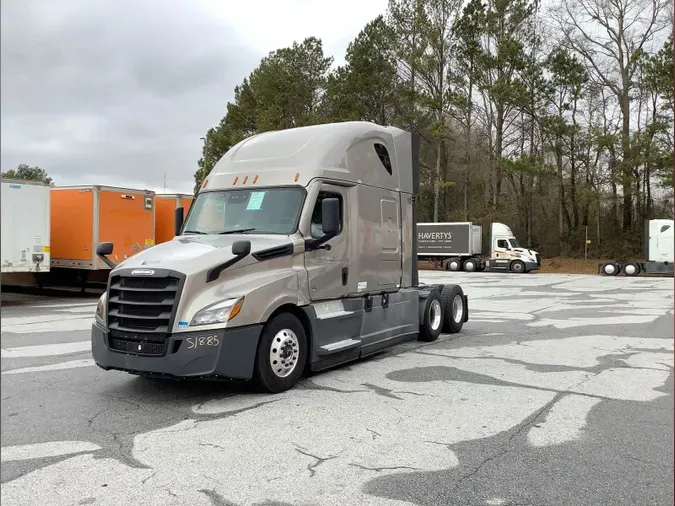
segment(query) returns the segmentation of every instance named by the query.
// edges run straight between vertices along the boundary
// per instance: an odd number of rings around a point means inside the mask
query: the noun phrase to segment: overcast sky
[[[201,136],[224,116],[226,102],[233,99],[233,88],[247,76],[268,52],[313,35],[322,39],[325,51],[342,64],[346,47],[368,21],[386,10],[387,0],[234,0],[3,0],[1,4],[1,163],[3,172],[22,163],[44,167],[58,185],[97,184],[162,190],[166,173],[168,192],[193,192],[193,176],[202,148]]]

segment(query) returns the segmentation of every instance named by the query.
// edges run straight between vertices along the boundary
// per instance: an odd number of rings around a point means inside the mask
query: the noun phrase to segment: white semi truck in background
[[[451,271],[502,271],[518,273],[526,273],[540,268],[541,262],[538,252],[520,246],[512,231],[507,225],[495,222],[490,224],[488,243],[490,253],[486,256],[482,254],[482,227],[471,222],[446,222],[442,223],[417,223],[417,242],[418,260],[427,261]]]
[[[618,260],[600,263],[598,267],[598,272],[603,275],[614,276],[622,272],[625,276],[636,276],[641,273],[652,274],[674,274],[674,238],[674,220],[666,219],[646,220],[643,244],[645,262]]]
[[[32,285],[36,283],[36,274],[50,272],[50,185],[37,181],[26,181],[1,178],[1,262],[2,284]]]

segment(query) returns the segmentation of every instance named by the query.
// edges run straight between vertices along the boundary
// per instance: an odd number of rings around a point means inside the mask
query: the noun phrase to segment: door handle
[[[342,273],[342,285],[345,286],[347,285],[348,279],[348,267],[343,267],[342,270],[341,275]]]

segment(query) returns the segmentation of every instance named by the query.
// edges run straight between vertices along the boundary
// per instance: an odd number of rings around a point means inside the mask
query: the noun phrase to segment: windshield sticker
[[[265,195],[265,192],[251,192],[246,210],[260,210],[262,205],[263,199]]]

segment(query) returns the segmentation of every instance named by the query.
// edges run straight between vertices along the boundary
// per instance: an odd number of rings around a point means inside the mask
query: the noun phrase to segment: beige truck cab
[[[316,371],[366,356],[408,339],[436,340],[441,332],[457,333],[468,319],[468,299],[459,285],[423,285],[418,282],[415,199],[418,191],[418,138],[403,130],[364,122],[344,122],[255,134],[231,148],[218,162],[203,183],[184,222],[181,208],[176,211],[176,237],[123,261],[112,269],[106,293],[100,298],[92,331],[92,351],[95,362],[104,369],[181,379],[200,378],[255,381],[266,391],[279,392],[292,388],[306,369]],[[103,242],[96,253],[107,259],[115,245]]]

